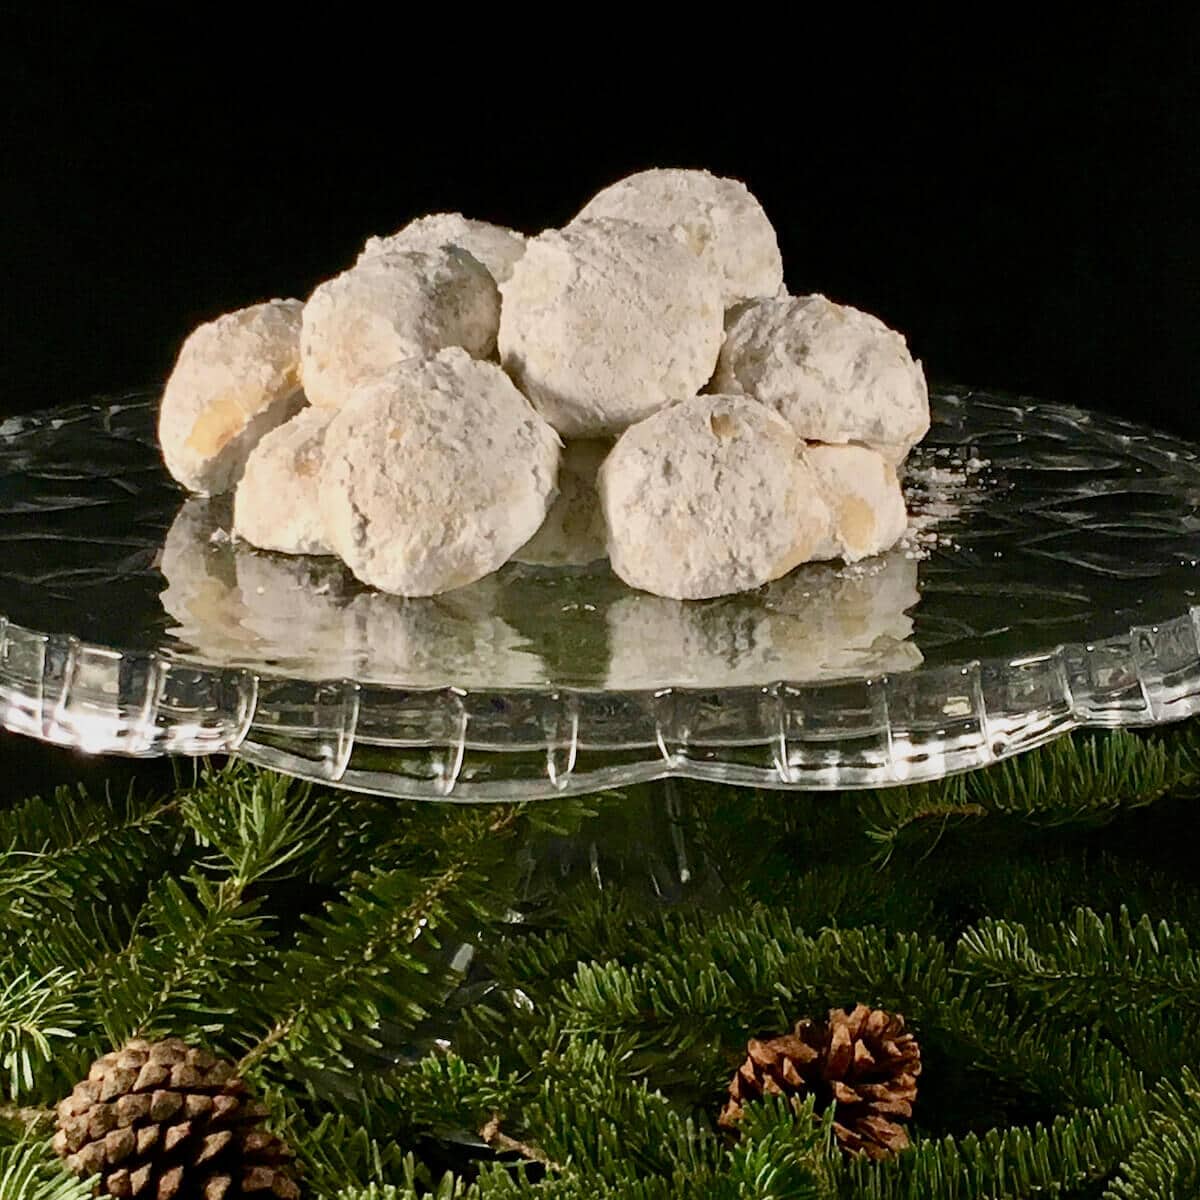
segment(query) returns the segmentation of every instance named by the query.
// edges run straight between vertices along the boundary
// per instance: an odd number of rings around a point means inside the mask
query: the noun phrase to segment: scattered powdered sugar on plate
[[[903,469],[903,485],[909,508],[909,525],[898,545],[907,558],[927,559],[935,548],[958,550],[955,532],[965,513],[982,502],[991,489],[992,478],[987,472],[992,462],[981,457],[975,447],[916,448]]]

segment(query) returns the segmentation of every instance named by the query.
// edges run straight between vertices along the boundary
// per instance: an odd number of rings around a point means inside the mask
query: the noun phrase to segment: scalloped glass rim
[[[768,788],[811,790],[876,787],[930,780],[992,764],[1079,727],[1149,726],[1200,713],[1200,606],[1179,603],[1183,613],[1093,641],[1070,641],[1022,653],[927,664],[913,671],[842,680],[727,687],[672,687],[638,690],[575,687],[403,688],[344,679],[316,682],[248,668],[213,666],[164,649],[124,651],[64,634],[43,633],[0,616],[0,724],[14,732],[83,751],[135,755],[231,753],[275,770],[353,790],[442,801],[522,800],[578,794],[672,776]],[[1112,446],[1129,444],[1130,460],[1160,468],[1164,481],[1183,471],[1185,501],[1194,505],[1200,471],[1194,452],[1125,422],[1102,419]],[[1082,427],[1099,419],[1061,406],[1029,406],[1027,410]],[[1191,516],[1181,523],[1181,557],[1195,545]]]
[[[209,669],[156,654],[128,654],[0,621],[0,721],[7,730],[88,752],[135,755],[232,753],[273,770],[353,790],[410,798],[470,801],[523,800],[580,794],[673,776],[764,788],[815,790],[879,787],[933,780],[1008,758],[1079,727],[1150,726],[1200,714],[1200,607],[1170,622],[1133,628],[1128,635],[1009,660],[975,661],[956,667],[832,683],[616,692],[585,690],[470,692],[455,688],[399,691],[342,680],[325,683],[291,680],[240,669]]]

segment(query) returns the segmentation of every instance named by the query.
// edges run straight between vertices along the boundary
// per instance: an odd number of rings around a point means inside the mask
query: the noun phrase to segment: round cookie
[[[524,255],[525,237],[513,230],[486,222],[467,218],[458,213],[439,213],[419,217],[390,236],[368,238],[358,261],[384,253],[400,250],[432,251],[447,245],[458,247],[475,257],[489,272],[498,284],[510,278],[515,263]]]
[[[891,456],[916,444],[928,431],[930,420],[927,386],[920,363],[913,360],[902,335],[888,328],[881,320],[851,307],[835,304],[822,295],[752,300],[729,312],[724,343],[711,387],[714,392],[749,395],[777,410],[790,422],[797,435],[807,440],[835,443],[858,442],[889,447]]]
[[[356,386],[373,372],[409,358],[429,356],[446,347],[458,346],[477,358],[493,355],[499,319],[499,295],[491,275],[473,256],[451,245],[426,251],[401,250],[364,257],[355,267],[316,287],[304,308],[300,339],[301,371],[306,395],[315,406],[339,409]]]
[[[561,442],[497,366],[474,360],[462,349],[447,349],[433,358],[399,363],[366,381],[336,416],[327,433],[320,489],[326,536],[359,580],[385,591],[411,596],[434,595],[472,582],[499,568],[539,528],[555,496]]]
[[[861,443],[867,448],[876,452],[899,473],[904,465],[913,446],[904,444],[868,443]]]
[[[613,443],[603,440],[582,440],[565,443],[559,472],[558,495],[542,525],[530,540],[513,555],[514,560],[531,565],[556,566],[567,565],[582,566],[606,557],[607,533],[596,484],[597,474]]]
[[[309,407],[264,437],[249,457],[234,497],[233,528],[238,536],[260,548],[290,554],[326,555],[332,552],[324,535],[318,489],[326,430],[334,415],[331,410]]]
[[[745,397],[704,395],[673,406],[632,427],[621,437],[599,472],[599,487],[609,535],[609,552],[614,572],[630,585],[666,597],[697,600],[756,588],[807,561],[827,537],[830,519],[819,482],[806,460],[804,446],[778,414]]]
[[[566,230],[545,232],[531,240],[502,290],[503,301],[498,342],[503,365],[549,423],[568,439],[613,436],[668,404],[695,395],[712,374],[722,339],[722,305],[717,280],[698,258],[687,251],[670,233],[617,220],[578,221]]]
[[[775,232],[759,202],[740,181],[715,176],[704,170],[651,169],[630,176],[603,189],[584,206],[575,221],[613,217],[660,229],[676,228],[686,244],[721,280],[723,304],[727,308],[746,298],[777,295],[783,283],[783,263]]]
[[[302,305],[298,300],[273,300],[229,313],[196,328],[185,341],[162,395],[157,434],[167,468],[176,480],[193,492],[215,495],[229,490],[238,480],[250,453],[263,435],[288,419],[304,405],[299,376],[299,340]]]
[[[814,559],[842,558],[849,563],[880,553],[894,545],[908,528],[908,517],[904,498],[895,469],[879,452],[861,446],[818,444],[808,446],[807,458],[823,487],[832,518],[830,535],[814,554]]]

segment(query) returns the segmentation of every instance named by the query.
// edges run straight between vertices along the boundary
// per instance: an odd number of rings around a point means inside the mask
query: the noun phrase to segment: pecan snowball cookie
[[[299,340],[302,305],[298,300],[274,300],[226,314],[196,328],[184,343],[163,393],[158,422],[158,435],[166,466],[176,480],[193,492],[214,495],[230,490],[239,477],[250,453],[264,434],[290,418],[304,405],[299,376]]]
[[[482,221],[467,218],[458,213],[437,213],[417,218],[396,233],[386,237],[371,237],[366,243],[358,261],[397,250],[433,251],[449,244],[468,252],[483,265],[499,284],[511,277],[513,266],[524,254],[526,242],[523,235],[507,228]]]
[[[405,361],[375,375],[355,392],[327,430],[320,490],[326,537],[360,581],[385,591],[408,596],[429,596],[471,583],[499,568],[541,525],[555,495],[561,443],[498,366],[474,360],[464,351],[453,347],[430,359]]]
[[[807,440],[836,443],[858,442],[890,448],[891,458],[918,443],[928,430],[930,421],[927,386],[920,363],[913,360],[903,337],[874,316],[834,303],[821,295],[752,300],[728,313],[725,341],[711,387],[714,392],[749,395],[777,410],[789,421],[797,435]]]
[[[427,250],[399,250],[367,256],[349,270],[317,287],[304,307],[300,338],[301,370],[305,391],[312,404],[329,408],[340,408],[357,384],[373,372],[411,357],[427,357],[446,347],[459,346],[475,357],[486,358],[494,352],[499,316],[499,295],[491,275],[473,256],[451,245]]]
[[[310,407],[264,437],[249,457],[234,499],[233,527],[238,536],[257,547],[284,553],[322,555],[332,553],[323,531],[318,490],[325,434],[334,412]]]
[[[557,496],[543,524],[530,540],[513,555],[514,561],[537,566],[583,566],[606,557],[607,533],[596,485],[597,474],[612,445],[608,440],[583,440],[565,443],[561,459]]]
[[[809,560],[828,535],[830,518],[820,483],[806,460],[804,445],[776,413],[744,397],[706,395],[671,407],[630,428],[620,439],[599,471],[599,488],[609,534],[610,559],[615,573],[631,586],[674,599],[702,599],[757,588]]]
[[[547,231],[531,240],[502,290],[503,298],[498,342],[503,365],[545,419],[566,438],[611,437],[668,404],[694,396],[712,375],[723,334],[723,311],[717,278],[669,233],[617,220],[579,221],[563,231]]]
[[[704,170],[652,169],[629,176],[600,191],[578,214],[576,221],[600,218],[617,218],[660,229],[674,228],[688,247],[703,260],[721,281],[723,304],[727,308],[746,298],[777,295],[783,283],[783,262],[774,229],[758,201],[740,181],[715,176]]]
[[[808,446],[807,458],[823,487],[832,518],[829,538],[813,554],[814,559],[842,558],[849,563],[880,553],[894,545],[907,529],[908,517],[904,497],[894,468],[881,453],[861,446],[820,444]]]

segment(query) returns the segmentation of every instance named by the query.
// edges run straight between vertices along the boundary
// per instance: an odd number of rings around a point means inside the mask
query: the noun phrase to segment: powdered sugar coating
[[[529,541],[514,554],[514,560],[528,564],[548,566],[565,565],[582,566],[606,557],[607,533],[597,488],[597,474],[613,443],[605,440],[582,440],[565,443],[561,459],[558,483],[558,494],[543,524]]]
[[[326,533],[331,545],[361,581],[386,591],[409,596],[432,595],[474,582],[500,567],[540,526],[554,498],[561,442],[497,366],[472,359],[465,351],[454,347],[426,360],[407,360],[375,375],[355,392],[328,428],[320,491]]]
[[[526,242],[524,235],[508,228],[464,217],[461,213],[437,213],[417,218],[390,236],[369,238],[357,261],[398,250],[432,251],[451,244],[472,255],[488,270],[498,284],[509,279],[516,262],[524,255]]]
[[[827,535],[830,519],[818,481],[806,460],[804,446],[778,414],[745,397],[704,395],[670,407],[631,428],[619,440],[599,472],[599,487],[609,534],[609,552],[614,571],[628,584],[662,596],[686,600],[713,597],[759,587],[808,560]]]
[[[823,488],[832,518],[830,536],[812,556],[817,559],[841,558],[850,563],[880,553],[894,545],[908,528],[908,516],[903,495],[894,467],[878,452],[861,446],[820,444],[808,446],[807,457]]]
[[[302,305],[298,300],[274,300],[228,313],[196,328],[185,341],[163,392],[157,433],[166,466],[174,478],[191,491],[213,495],[228,491],[238,480],[250,453],[264,434],[290,418],[304,403],[299,381],[299,339]]]
[[[283,553],[324,555],[332,553],[323,530],[318,485],[324,454],[324,439],[333,411],[309,407],[264,437],[249,458],[235,494],[233,516],[234,532],[254,546]]]
[[[902,443],[897,444],[875,443],[863,443],[867,448],[876,452],[888,463],[899,471],[903,466],[913,446]]]
[[[695,395],[712,374],[722,339],[723,312],[718,284],[708,269],[667,232],[622,221],[579,221],[563,231],[547,231],[532,239],[503,290],[498,348],[505,368],[543,416],[566,438],[610,437],[668,404]]]
[[[499,295],[491,275],[474,257],[450,245],[426,251],[401,250],[364,257],[356,266],[317,287],[304,307],[300,340],[302,376],[306,393],[314,405],[339,409],[357,385],[375,371],[412,357],[427,357],[446,347],[459,346],[475,357],[486,358],[494,352],[499,318]]]
[[[873,316],[819,295],[753,300],[728,313],[725,340],[711,387],[717,392],[750,395],[780,412],[802,439],[832,443],[857,442],[908,449],[927,433],[930,421],[927,386],[920,363],[913,360],[903,337]]]
[[[575,221],[614,217],[661,229],[675,228],[685,243],[721,280],[723,304],[727,308],[746,298],[777,295],[783,283],[783,264],[775,232],[759,202],[739,180],[715,176],[705,170],[651,169],[629,176],[600,191],[579,213]]]

